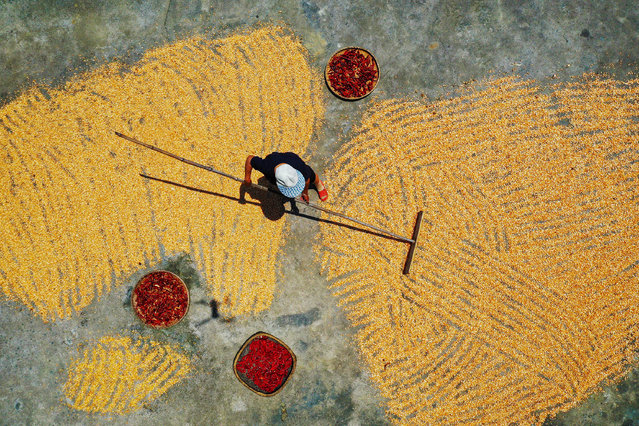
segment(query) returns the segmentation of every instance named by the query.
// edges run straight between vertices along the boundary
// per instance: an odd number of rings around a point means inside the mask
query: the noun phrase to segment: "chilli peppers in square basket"
[[[294,370],[296,361],[294,353],[282,342],[269,334],[260,332],[248,339],[242,347],[235,358],[234,367],[235,374],[242,383],[257,393],[263,395],[273,395],[285,385]]]

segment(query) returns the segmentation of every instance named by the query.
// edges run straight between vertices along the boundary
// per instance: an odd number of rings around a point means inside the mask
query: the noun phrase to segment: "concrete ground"
[[[293,237],[281,255],[280,286],[271,309],[258,316],[226,322],[210,318],[210,307],[197,271],[187,257],[170,258],[134,273],[100,301],[73,318],[54,324],[44,324],[24,307],[0,301],[0,424],[75,424],[98,423],[161,424],[385,424],[384,402],[368,379],[367,372],[358,355],[347,320],[327,288],[312,255],[312,241],[319,225],[306,219],[287,215]],[[353,104],[329,97],[324,128],[309,159],[320,173],[330,167],[326,160],[346,139],[368,103],[376,99],[399,97],[436,99],[462,83],[505,72],[528,76],[546,83],[588,72],[609,72],[622,77],[639,69],[639,9],[636,1],[455,1],[409,0],[390,2],[373,0],[356,2],[296,0],[227,1],[147,0],[68,1],[5,0],[0,3],[0,102],[7,102],[34,82],[59,85],[75,74],[116,59],[133,63],[148,49],[188,35],[204,33],[213,38],[266,21],[286,25],[302,38],[315,67],[321,70],[332,52],[343,46],[360,45],[375,52],[383,74],[374,96]],[[188,380],[138,412],[127,416],[101,417],[70,410],[60,403],[60,378],[77,343],[111,332],[131,329],[181,344],[193,354],[198,367],[207,367],[211,375]],[[140,327],[134,316],[112,316],[111,311],[127,304],[131,287],[145,272],[159,266],[186,275],[193,301],[188,321],[168,331],[151,331]],[[238,347],[254,332],[267,329],[288,343],[298,356],[298,371],[286,390],[272,398],[260,398],[238,384],[229,366]],[[633,373],[627,380],[596,395],[578,407],[547,422],[555,424],[639,424],[639,401],[637,397],[637,376]]]

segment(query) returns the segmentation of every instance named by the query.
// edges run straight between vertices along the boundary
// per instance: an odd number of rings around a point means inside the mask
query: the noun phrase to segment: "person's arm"
[[[245,173],[244,182],[247,184],[251,184],[251,174],[252,170],[251,161],[254,156],[253,155],[249,155],[246,159],[245,164]]]
[[[310,200],[309,199],[308,191],[310,184],[310,179],[306,179],[305,186],[305,187],[301,195],[301,198],[307,203],[309,203]]]

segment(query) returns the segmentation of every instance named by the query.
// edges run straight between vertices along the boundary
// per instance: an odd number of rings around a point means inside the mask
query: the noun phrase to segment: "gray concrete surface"
[[[181,271],[188,279],[194,302],[188,321],[166,333],[139,328],[133,315],[109,315],[127,303],[127,295],[136,279],[159,265],[148,265],[128,277],[120,277],[121,284],[98,304],[91,305],[80,315],[54,325],[41,323],[21,306],[0,301],[0,424],[84,424],[91,423],[144,424],[385,424],[392,420],[384,417],[384,404],[367,377],[367,372],[355,349],[352,331],[311,259],[311,241],[318,224],[287,215],[293,238],[281,255],[280,289],[271,310],[254,318],[239,318],[229,323],[212,319],[199,276],[188,258],[164,259],[159,266]],[[362,45],[376,53],[383,75],[374,96],[353,104],[329,97],[324,130],[309,155],[320,173],[330,166],[327,159],[344,142],[366,105],[376,99],[402,97],[436,99],[465,81],[484,78],[494,73],[515,72],[544,82],[589,72],[607,71],[621,76],[639,69],[639,5],[636,0],[570,1],[437,1],[429,0],[379,1],[243,0],[231,1],[143,0],[72,1],[1,0],[0,5],[0,102],[6,102],[34,82],[59,85],[74,74],[113,60],[134,62],[149,48],[199,32],[213,38],[266,21],[288,25],[304,40],[315,66],[321,69],[332,52],[346,45]],[[128,416],[102,417],[76,412],[61,405],[60,377],[68,363],[68,354],[80,341],[130,328],[184,345],[210,374],[188,380],[141,411]],[[299,356],[298,371],[286,391],[273,398],[260,398],[239,385],[229,369],[236,350],[247,337],[263,328],[286,340]],[[636,374],[548,423],[557,424],[639,424]]]

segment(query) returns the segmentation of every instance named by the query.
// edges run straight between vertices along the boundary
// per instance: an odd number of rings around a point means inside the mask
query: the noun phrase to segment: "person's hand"
[[[301,195],[302,200],[308,204],[310,200],[309,201],[309,197],[308,192],[303,192]]]
[[[253,184],[252,183],[251,178],[249,177],[245,177],[244,182],[244,184],[249,185]]]

